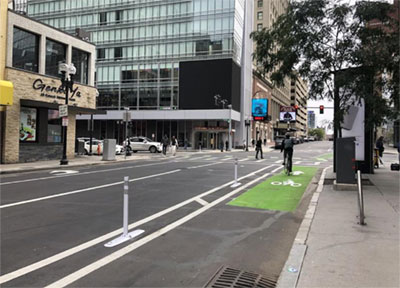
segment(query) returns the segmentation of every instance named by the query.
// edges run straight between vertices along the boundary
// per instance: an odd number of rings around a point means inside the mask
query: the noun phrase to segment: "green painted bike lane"
[[[295,210],[305,190],[318,169],[314,167],[294,166],[292,175],[288,176],[281,172],[281,173],[270,178],[247,191],[228,203],[228,205],[243,207],[248,207],[267,210],[287,211],[291,212]]]

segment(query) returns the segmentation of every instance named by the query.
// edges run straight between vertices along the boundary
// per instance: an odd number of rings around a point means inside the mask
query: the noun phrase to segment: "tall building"
[[[236,145],[241,142],[244,136],[244,117],[250,112],[252,42],[248,36],[252,29],[253,2],[243,0],[190,0],[164,1],[105,0],[93,1],[61,0],[55,1],[29,0],[28,5],[28,14],[32,17],[73,34],[85,31],[89,33],[91,41],[96,44],[97,53],[96,72],[96,84],[99,91],[98,108],[109,110],[105,116],[95,115],[95,136],[122,139],[122,133],[119,128],[122,118],[122,107],[130,107],[133,121],[130,126],[130,135],[145,136],[160,140],[164,134],[177,136],[180,141],[186,140],[195,147],[201,142],[203,147],[211,147],[211,143],[219,143],[227,139],[228,127],[228,120],[232,119],[234,137]],[[87,123],[81,123],[80,137],[86,132]],[[215,100],[216,94],[228,104],[223,106]],[[250,71],[250,75],[246,76],[244,71]],[[233,109],[226,109],[230,103]],[[245,21],[251,25],[244,25]]]
[[[268,99],[269,106],[268,111],[270,121],[263,122],[255,122],[253,125],[253,136],[255,137],[260,136],[268,141],[274,140],[274,135],[284,134],[287,130],[287,123],[280,123],[279,119],[280,107],[285,106],[291,106],[291,79],[289,78],[285,79],[283,87],[275,87],[267,75],[263,80],[261,75],[258,74],[259,82],[263,82],[268,91],[263,94],[270,95]],[[254,0],[254,26],[255,30],[259,31],[265,28],[270,28],[276,21],[279,16],[286,12],[289,1],[287,0]],[[254,86],[253,95],[256,95],[260,89]]]
[[[296,112],[296,122],[292,128],[296,128],[296,136],[300,137],[301,136],[305,137],[307,134],[307,110],[308,88],[308,83],[298,75],[292,78],[291,83],[291,106],[297,107]]]
[[[310,110],[311,111],[308,111],[307,123],[308,129],[314,129],[316,127],[315,124],[315,115],[314,111]]]

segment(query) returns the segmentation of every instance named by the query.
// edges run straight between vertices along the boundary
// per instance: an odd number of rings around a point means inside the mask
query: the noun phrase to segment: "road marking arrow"
[[[294,171],[293,174],[295,176],[297,176],[303,174],[305,173],[301,171]]]

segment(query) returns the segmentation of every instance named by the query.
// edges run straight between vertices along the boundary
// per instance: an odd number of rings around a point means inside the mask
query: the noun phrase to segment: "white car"
[[[152,140],[146,137],[140,136],[136,137],[133,137],[129,138],[130,144],[127,149],[135,153],[138,151],[149,151],[152,153],[160,152],[162,151],[162,147],[161,143],[152,141]],[[126,141],[123,142],[124,146],[126,145]]]
[[[103,154],[103,142],[104,141],[100,140],[95,139],[97,140],[92,140],[92,154]],[[124,151],[124,147],[121,145],[116,144],[116,154],[118,155],[123,153]],[[86,141],[84,146],[85,152],[85,154],[88,154],[90,150],[90,141]],[[99,148],[100,148],[99,150],[101,151],[98,151],[98,147]],[[100,143],[100,147],[99,146]]]

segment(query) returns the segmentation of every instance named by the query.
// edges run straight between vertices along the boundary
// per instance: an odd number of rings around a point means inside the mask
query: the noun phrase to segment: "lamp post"
[[[68,111],[68,106],[69,90],[73,91],[73,77],[76,73],[76,69],[73,63],[69,64],[65,63],[59,63],[58,68],[58,74],[62,74],[61,79],[62,86],[65,90],[65,104]],[[63,130],[63,153],[62,158],[60,161],[60,165],[66,165],[68,164],[67,155],[66,157],[67,143],[67,132],[68,120],[68,116],[64,117],[63,118],[63,124],[62,122]]]
[[[229,137],[228,135],[229,147],[228,145],[229,149],[227,150],[231,151],[232,149],[232,135],[231,137],[232,131],[232,105],[230,104],[228,105],[229,113]]]
[[[245,118],[245,125],[247,129],[246,130],[246,152],[250,151],[248,149],[249,138],[248,140],[249,128],[249,127],[251,123],[251,121],[248,117],[246,120]]]

